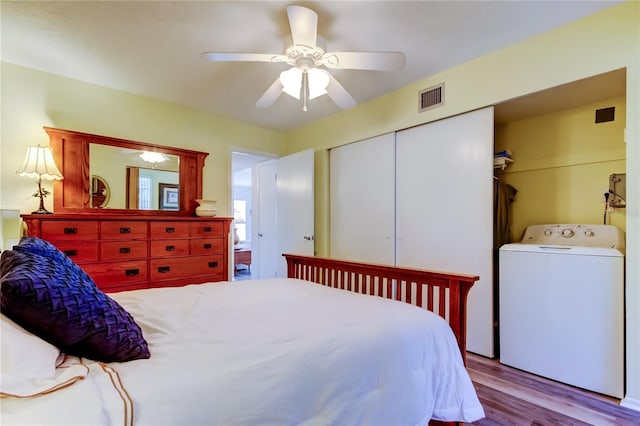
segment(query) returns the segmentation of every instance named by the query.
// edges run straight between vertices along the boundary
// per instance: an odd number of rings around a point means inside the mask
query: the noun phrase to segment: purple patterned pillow
[[[49,242],[40,238],[34,237],[22,237],[18,245],[13,246],[13,250],[25,253],[30,253],[46,257],[56,262],[62,263],[66,266],[72,268],[79,268],[73,260],[55,246]],[[82,271],[90,281],[90,279],[87,274],[82,269]]]
[[[0,260],[0,306],[4,314],[27,330],[56,346],[65,353],[104,362],[120,362],[151,357],[141,330],[130,314],[115,301],[99,290],[89,276],[70,259],[44,256],[21,250],[3,251]]]

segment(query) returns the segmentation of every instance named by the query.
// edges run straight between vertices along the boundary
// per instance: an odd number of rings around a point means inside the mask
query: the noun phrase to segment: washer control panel
[[[624,237],[624,233],[616,227],[612,225],[578,224],[544,224],[540,225],[532,225],[526,228],[521,244],[558,245],[569,245],[591,247],[601,247],[622,249],[625,245]]]

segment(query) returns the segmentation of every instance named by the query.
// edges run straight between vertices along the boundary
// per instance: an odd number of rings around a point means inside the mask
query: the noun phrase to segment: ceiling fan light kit
[[[318,67],[324,67],[331,69],[347,69],[389,71],[403,69],[405,64],[405,55],[400,52],[325,52],[324,41],[317,33],[317,15],[315,11],[301,6],[289,5],[287,11],[291,32],[291,40],[283,54],[206,52],[201,55],[203,59],[214,62],[226,62],[233,61],[286,63],[292,67],[282,72],[279,76],[256,103],[256,107],[263,108],[271,106],[283,92],[303,102],[303,111],[307,111],[307,101],[326,94],[342,109],[348,109],[358,104],[355,100],[339,82],[327,71]]]

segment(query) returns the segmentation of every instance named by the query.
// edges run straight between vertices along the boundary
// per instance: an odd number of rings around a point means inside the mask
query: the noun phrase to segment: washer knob
[[[574,236],[574,231],[571,229],[570,229],[566,228],[568,229],[563,229],[561,233],[561,236],[565,238],[569,238]]]
[[[551,231],[553,230],[547,229],[544,230],[544,235],[547,236],[551,236],[553,232]]]
[[[594,232],[591,230],[586,230],[585,232],[585,236],[588,237],[592,237],[594,236]]]

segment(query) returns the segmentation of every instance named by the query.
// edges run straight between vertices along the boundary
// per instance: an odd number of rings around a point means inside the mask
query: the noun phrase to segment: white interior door
[[[330,252],[332,257],[348,260],[394,264],[395,236],[395,161],[395,132],[331,149],[330,154],[330,207],[331,235]]]
[[[281,254],[289,253],[314,256],[314,154],[313,150],[307,150],[260,164],[258,168],[257,247],[259,278],[286,277],[286,262]]]
[[[468,303],[467,350],[493,357],[493,340],[492,225],[493,209],[492,205],[493,107],[484,109],[406,130],[397,133],[396,150],[396,261],[399,266],[419,267],[479,275],[480,279],[471,290]]]
[[[277,162],[277,212],[279,252],[280,258],[277,276],[286,277],[286,262],[280,254],[287,253],[314,256],[314,153],[312,149],[279,158]]]
[[[279,261],[277,227],[277,196],[276,185],[277,159],[259,164],[255,169],[257,178],[254,182],[257,190],[257,198],[254,202],[254,214],[255,220],[253,226],[254,235],[252,237],[252,253],[254,269],[257,273],[257,278],[276,278]]]

